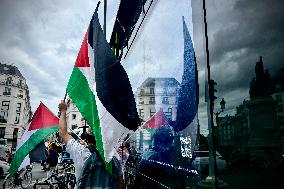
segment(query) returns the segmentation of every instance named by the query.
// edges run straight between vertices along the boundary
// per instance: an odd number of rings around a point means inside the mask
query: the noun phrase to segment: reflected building
[[[20,72],[17,67],[12,65],[8,65],[0,63],[0,103],[1,107],[0,118],[0,139],[7,142],[7,148],[15,150],[18,141],[21,137],[30,120],[32,115],[30,103],[29,91],[28,86],[25,79]]]
[[[147,78],[141,85],[137,90],[136,95],[136,100],[138,113],[141,119],[145,122],[151,118],[157,111],[162,110],[170,122],[175,121],[177,108],[178,93],[180,88],[180,83],[174,78]],[[144,129],[142,129],[140,133],[137,131],[136,140],[136,147],[141,150],[147,148],[151,145],[150,143],[151,137],[151,133]],[[140,142],[144,140],[144,145]]]
[[[237,149],[241,148],[245,148],[247,147],[248,139],[248,122],[247,118],[248,112],[247,105],[248,101],[244,100],[243,103],[236,108],[236,115],[232,116],[227,115],[223,117],[217,117],[216,119],[217,127],[217,133],[216,131],[217,139],[217,147],[219,152],[225,157],[227,157],[231,151]]]
[[[274,86],[275,86],[273,94],[271,95],[275,102],[276,102],[276,106],[277,120],[280,127],[281,135],[282,136],[284,136],[284,68],[283,68],[279,70],[275,76],[274,78],[273,76]]]

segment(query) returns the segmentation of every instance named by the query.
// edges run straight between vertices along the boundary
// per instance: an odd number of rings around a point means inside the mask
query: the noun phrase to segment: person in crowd
[[[129,136],[128,134],[127,138],[126,136],[123,141],[121,146],[119,146],[118,152],[120,159],[122,170],[126,169],[125,168],[125,165],[128,159],[130,154],[129,151],[130,147],[130,143],[127,140]]]
[[[71,137],[67,130],[66,116],[67,106],[62,100],[59,106],[60,115],[59,128],[59,134],[63,141],[66,145],[66,150],[70,155],[74,162],[76,181],[76,188],[114,188],[119,189],[124,187],[122,177],[122,171],[120,163],[117,158],[114,157],[112,161],[112,175],[107,170],[104,162],[96,148],[95,137],[89,133],[86,137],[86,141],[79,142]]]
[[[129,151],[130,155],[136,155],[137,154],[137,150],[136,150],[135,146],[131,146],[131,147]]]
[[[42,159],[44,160],[41,160],[41,164],[43,172],[44,171],[48,170],[47,169],[46,164],[47,166],[46,161],[46,159]],[[48,156],[48,150],[49,152],[48,145],[48,139],[46,139],[44,145],[45,143],[45,152],[47,158]]]
[[[158,128],[154,131],[153,140],[153,147],[148,150],[143,154],[136,176],[135,180],[134,187],[138,189],[141,188],[145,189],[149,188],[164,188],[165,186],[171,188],[185,188],[185,182],[184,178],[179,175],[178,171],[174,169],[174,159],[173,155],[174,149],[174,133],[172,127],[168,125],[165,125]]]
[[[13,158],[12,154],[8,149],[6,152],[6,162],[10,164],[11,163]]]
[[[55,173],[56,167],[58,163],[58,159],[59,155],[57,149],[58,151],[58,148],[56,144],[57,143],[52,143],[49,150],[48,155],[48,156],[45,162],[46,162],[46,165],[48,169],[48,173],[47,176],[48,178],[53,174]]]

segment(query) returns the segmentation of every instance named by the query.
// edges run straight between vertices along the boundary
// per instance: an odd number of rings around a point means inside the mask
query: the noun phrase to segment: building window
[[[13,123],[18,124],[19,124],[21,111],[21,103],[17,103],[16,108],[16,115],[15,122]]]
[[[139,98],[139,104],[144,104],[143,98]]]
[[[17,141],[18,135],[18,128],[14,128],[13,135],[13,141]]]
[[[75,125],[73,125],[71,126],[72,130],[76,129],[77,127],[76,123]]]
[[[9,104],[11,102],[7,101],[2,101],[2,105],[0,115],[0,122],[3,123],[7,123],[8,118]]]
[[[4,138],[5,136],[5,127],[0,127],[0,138]]]
[[[172,108],[168,108],[168,110],[169,111],[165,112],[166,117],[170,120],[172,120]]]
[[[165,104],[169,104],[169,102],[168,97],[163,97],[162,103]]]
[[[76,118],[76,114],[72,114],[72,120],[75,120]]]
[[[5,92],[4,90],[3,95],[11,95],[11,88],[9,87],[5,87]]]
[[[150,97],[149,105],[150,104],[155,104],[155,97]]]
[[[12,83],[12,77],[7,77],[6,81],[6,85],[11,85]]]
[[[176,94],[179,94],[180,89],[178,88],[175,89]]]
[[[19,90],[18,98],[23,98],[23,90]]]
[[[154,110],[152,111],[151,107],[150,110],[150,117],[151,117],[157,112]]]
[[[141,89],[140,94],[140,95],[144,95],[144,89]]]
[[[144,109],[139,109],[139,113],[140,117],[144,118]]]
[[[284,125],[284,116],[280,116],[278,117],[280,125]]]
[[[166,95],[167,93],[167,88],[163,88],[163,94]]]
[[[150,88],[150,94],[154,94],[154,88]]]
[[[283,112],[283,106],[280,104],[281,105],[277,105],[277,112]]]
[[[276,95],[276,100],[277,102],[281,101],[281,95]]]

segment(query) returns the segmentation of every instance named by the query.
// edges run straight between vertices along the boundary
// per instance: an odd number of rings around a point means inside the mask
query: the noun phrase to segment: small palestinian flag
[[[144,125],[143,128],[146,129],[156,129],[160,127],[161,126],[170,124],[168,122],[168,120],[162,109],[161,109],[153,115]]]
[[[13,176],[16,171],[21,169],[28,165],[32,162],[40,160],[44,156],[42,152],[44,149],[42,141],[58,130],[59,118],[54,115],[42,102],[40,104],[33,116],[32,120],[26,129],[19,142],[17,146],[16,152],[11,164],[9,172]]]

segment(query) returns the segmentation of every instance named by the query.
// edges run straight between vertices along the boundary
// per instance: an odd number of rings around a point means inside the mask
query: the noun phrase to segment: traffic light
[[[215,90],[215,85],[217,85],[217,84],[214,80],[210,80],[209,83],[209,100],[210,98],[211,102],[213,102],[218,98],[215,96],[215,92],[217,92],[216,88]]]

